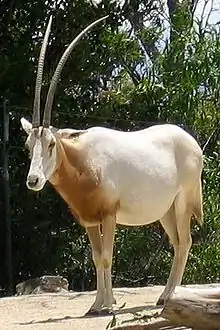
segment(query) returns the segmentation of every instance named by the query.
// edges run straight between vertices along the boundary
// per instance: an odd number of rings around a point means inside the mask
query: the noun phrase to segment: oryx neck
[[[54,185],[58,185],[63,181],[65,176],[65,180],[69,178],[71,180],[75,179],[76,180],[80,175],[86,171],[86,167],[84,162],[83,159],[84,158],[82,154],[78,148],[74,146],[74,143],[66,139],[60,139],[62,140],[58,140],[57,149],[58,147],[57,162],[57,166],[56,170],[50,180],[50,182]]]

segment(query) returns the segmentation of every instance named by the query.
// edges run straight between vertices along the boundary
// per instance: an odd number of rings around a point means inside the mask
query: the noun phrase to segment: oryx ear
[[[21,118],[20,122],[21,122],[22,127],[27,134],[28,135],[29,135],[32,129],[32,124],[27,120],[25,118]]]
[[[81,135],[87,132],[87,130],[79,130],[71,129],[65,128],[67,129],[61,129],[57,130],[57,132],[56,133],[59,138],[68,139],[78,138]]]

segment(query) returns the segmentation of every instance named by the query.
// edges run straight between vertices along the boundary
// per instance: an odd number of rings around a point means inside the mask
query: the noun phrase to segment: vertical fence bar
[[[13,284],[12,261],[12,257],[11,234],[11,218],[10,195],[9,175],[8,166],[8,162],[9,140],[9,114],[7,106],[8,104],[8,100],[4,100],[3,111],[3,168],[4,195],[5,213],[5,240],[6,244],[5,249],[6,253],[5,258],[6,258],[5,262],[7,277],[7,294],[12,296],[13,292]]]

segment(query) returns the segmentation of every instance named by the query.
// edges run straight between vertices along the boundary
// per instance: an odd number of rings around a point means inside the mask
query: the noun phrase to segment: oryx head
[[[26,119],[22,118],[21,121],[22,126],[28,136],[26,143],[27,148],[29,149],[31,161],[30,167],[26,183],[28,188],[37,191],[41,190],[44,186],[47,180],[49,180],[56,168],[58,155],[57,140],[57,133],[54,133],[55,130],[50,126],[51,116],[51,112],[55,91],[64,66],[73,49],[80,39],[94,26],[105,19],[107,16],[101,18],[95,21],[88,26],[72,41],[63,54],[59,62],[52,78],[48,93],[44,110],[43,121],[41,125],[40,120],[40,95],[42,83],[44,60],[50,32],[52,20],[52,16],[51,16],[46,30],[39,58],[36,82],[34,103],[33,108],[32,123],[28,122]]]

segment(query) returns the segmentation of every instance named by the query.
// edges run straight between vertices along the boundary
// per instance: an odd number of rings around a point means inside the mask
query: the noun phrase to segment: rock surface
[[[79,292],[51,293],[24,295],[13,297],[0,298],[0,312],[1,310],[0,327],[1,330],[63,330],[72,330],[76,329],[85,330],[97,330],[106,329],[106,327],[112,319],[112,316],[86,317],[85,314],[94,300],[96,292]],[[133,323],[131,329],[134,329],[135,324],[139,323],[138,319],[134,322],[134,317],[143,313],[149,315],[159,311],[155,306],[156,301],[163,290],[163,286],[151,286],[153,287],[133,288],[120,288],[114,289],[114,293],[117,300],[117,307],[126,305],[118,311],[115,318],[117,325],[124,321]],[[185,330],[188,328],[182,327],[174,327],[168,322],[161,318],[156,318],[149,321],[144,329],[178,329]],[[197,286],[200,287],[211,287],[210,286]]]
[[[17,295],[39,294],[46,293],[56,293],[66,291],[67,293],[69,284],[67,280],[67,279],[61,276],[56,276],[46,275],[41,277],[26,280],[16,285],[16,289]]]

